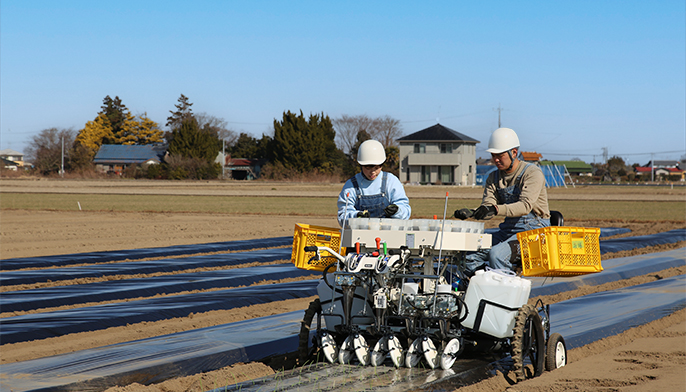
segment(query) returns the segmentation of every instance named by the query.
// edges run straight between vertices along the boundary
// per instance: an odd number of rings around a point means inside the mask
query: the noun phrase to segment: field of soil
[[[129,212],[34,209],[5,209],[0,196],[0,259],[156,247],[272,237],[292,236],[295,222],[337,227],[334,215],[217,214],[190,212]],[[569,366],[512,386],[510,375],[505,374],[459,390],[464,391],[555,391],[573,390],[594,391],[686,391],[686,309],[667,317],[569,352]],[[239,309],[191,314],[187,317],[135,324],[35,341],[1,345],[0,365],[166,334],[303,309],[314,298],[305,298],[257,305]],[[153,182],[89,181],[42,181],[0,180],[0,193],[119,193],[204,195],[225,194],[230,191],[213,183],[165,183],[165,187]],[[279,370],[262,363],[237,364],[214,372],[170,380],[153,386],[132,385],[116,387],[108,391],[197,391],[218,379],[239,382],[271,374]],[[560,193],[560,197],[582,200],[651,200],[660,199],[686,201],[683,190],[672,191],[660,188],[628,192],[603,186],[604,191],[594,188],[574,195],[573,191]],[[584,220],[565,219],[568,225],[590,227],[627,227],[633,231],[625,236],[645,235],[686,227],[683,215],[671,220],[655,221],[650,219],[618,220],[606,219]],[[335,197],[340,184],[314,186],[309,184],[256,183],[255,185],[229,190],[245,196],[269,193],[279,189],[273,197],[300,195]],[[594,287],[588,287],[546,298],[546,302],[553,303],[586,294],[639,284],[686,273],[686,267],[678,267],[652,274]],[[2,292],[104,280],[141,278],[151,275],[128,275],[113,277],[2,287]],[[684,248],[686,241],[677,243],[603,255],[603,259]],[[455,194],[478,198],[481,190],[465,187]],[[1,318],[33,312],[45,312],[62,308],[51,308],[31,311],[0,313]],[[412,198],[428,197],[420,187],[412,187],[407,194]],[[487,227],[494,227],[499,221],[487,221]],[[93,302],[71,307],[91,306]]]

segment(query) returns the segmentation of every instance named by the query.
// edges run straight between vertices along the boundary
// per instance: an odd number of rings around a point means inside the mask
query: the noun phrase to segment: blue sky
[[[651,159],[677,159],[686,154],[686,7],[683,0],[647,1],[260,1],[55,1],[1,0],[0,5],[0,147],[22,151],[30,137],[49,127],[82,129],[86,122],[95,118],[105,96],[119,96],[133,114],[146,113],[163,126],[181,93],[188,97],[196,113],[203,112],[225,119],[233,130],[258,137],[272,132],[274,119],[280,120],[284,111],[325,114],[335,119],[343,115],[389,116],[400,120],[405,135],[439,123],[481,141],[476,150],[483,157],[490,133],[498,126],[498,107],[502,107],[501,122],[519,133],[523,151],[536,151],[553,160],[580,158],[586,162],[601,161],[604,148],[628,162],[645,164]]]

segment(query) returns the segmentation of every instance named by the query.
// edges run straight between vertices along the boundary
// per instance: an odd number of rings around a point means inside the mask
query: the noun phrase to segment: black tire
[[[566,344],[561,334],[557,333],[550,334],[547,344],[546,353],[546,370],[551,371],[566,365],[567,363],[567,353]]]
[[[515,321],[514,334],[512,338],[512,350],[513,368],[518,382],[530,378],[539,376],[543,371],[545,356],[545,343],[544,332],[541,317],[533,306],[526,304],[520,309]]]
[[[317,298],[309,304],[309,306],[305,313],[303,320],[301,324],[301,329],[299,334],[298,365],[301,366],[307,362],[313,360],[316,356],[318,349],[317,345],[310,340],[310,333],[313,320],[321,315],[321,306],[320,299]]]

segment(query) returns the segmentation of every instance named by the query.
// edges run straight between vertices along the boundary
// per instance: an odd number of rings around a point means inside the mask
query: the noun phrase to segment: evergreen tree
[[[74,142],[75,147],[81,146],[83,151],[90,160],[92,160],[102,144],[107,144],[107,141],[114,141],[115,137],[113,134],[113,130],[108,118],[105,113],[101,112],[93,121],[88,121],[85,126],[84,129],[80,130]]]
[[[175,155],[187,158],[196,158],[201,159],[209,163],[213,162],[221,149],[221,143],[219,139],[209,131],[200,129],[196,119],[191,116],[184,119],[181,123],[179,127],[172,131],[172,139],[169,145],[168,151],[171,155]]]
[[[170,111],[171,115],[167,120],[166,126],[173,130],[181,126],[182,122],[189,117],[193,117],[191,106],[194,104],[188,102],[188,98],[182,94],[181,94],[178,100],[178,102],[175,106],[177,110],[175,111]]]
[[[257,139],[245,133],[240,133],[236,142],[228,151],[234,158],[258,159],[266,157],[266,143],[269,138],[265,139],[265,136],[261,139]]]
[[[100,113],[106,116],[112,129],[112,136],[108,136],[103,142],[102,144],[119,144],[116,140],[124,130],[128,119],[131,115],[127,107],[123,104],[118,96],[113,99],[112,100],[109,95],[104,98]]]
[[[116,144],[131,145],[141,145],[159,143],[163,141],[163,133],[159,128],[157,123],[147,117],[147,112],[137,118],[129,114],[120,132],[115,139]]]
[[[328,116],[320,115],[311,115],[307,121],[302,112],[297,116],[289,111],[284,113],[282,122],[274,121],[274,137],[269,150],[269,154],[273,163],[282,164],[285,168],[295,170],[302,173],[311,171],[316,168],[331,167],[333,159],[336,154],[335,133],[331,121]]]

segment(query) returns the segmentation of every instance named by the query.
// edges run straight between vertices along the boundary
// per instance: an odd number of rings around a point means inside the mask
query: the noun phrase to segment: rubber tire
[[[546,370],[551,371],[564,366],[567,364],[567,353],[566,344],[561,334],[557,333],[550,334],[547,344],[546,355]],[[558,363],[558,354],[561,354],[562,358],[559,358],[562,362],[562,364]]]
[[[305,311],[305,315],[301,323],[301,327],[299,335],[298,360],[298,365],[302,367],[306,362],[314,360],[314,363],[318,361],[318,355],[319,348],[310,341],[310,333],[312,322],[317,314],[321,314],[322,309],[321,306],[320,299],[317,298],[310,303],[308,309]]]
[[[536,309],[532,306],[527,304],[521,307],[516,318],[513,330],[512,347],[513,370],[516,376],[517,382],[525,380],[529,376],[529,378],[536,377],[542,374],[544,366],[545,356],[545,340],[543,327],[541,318]],[[533,372],[529,371],[524,362],[527,359],[533,367]]]

